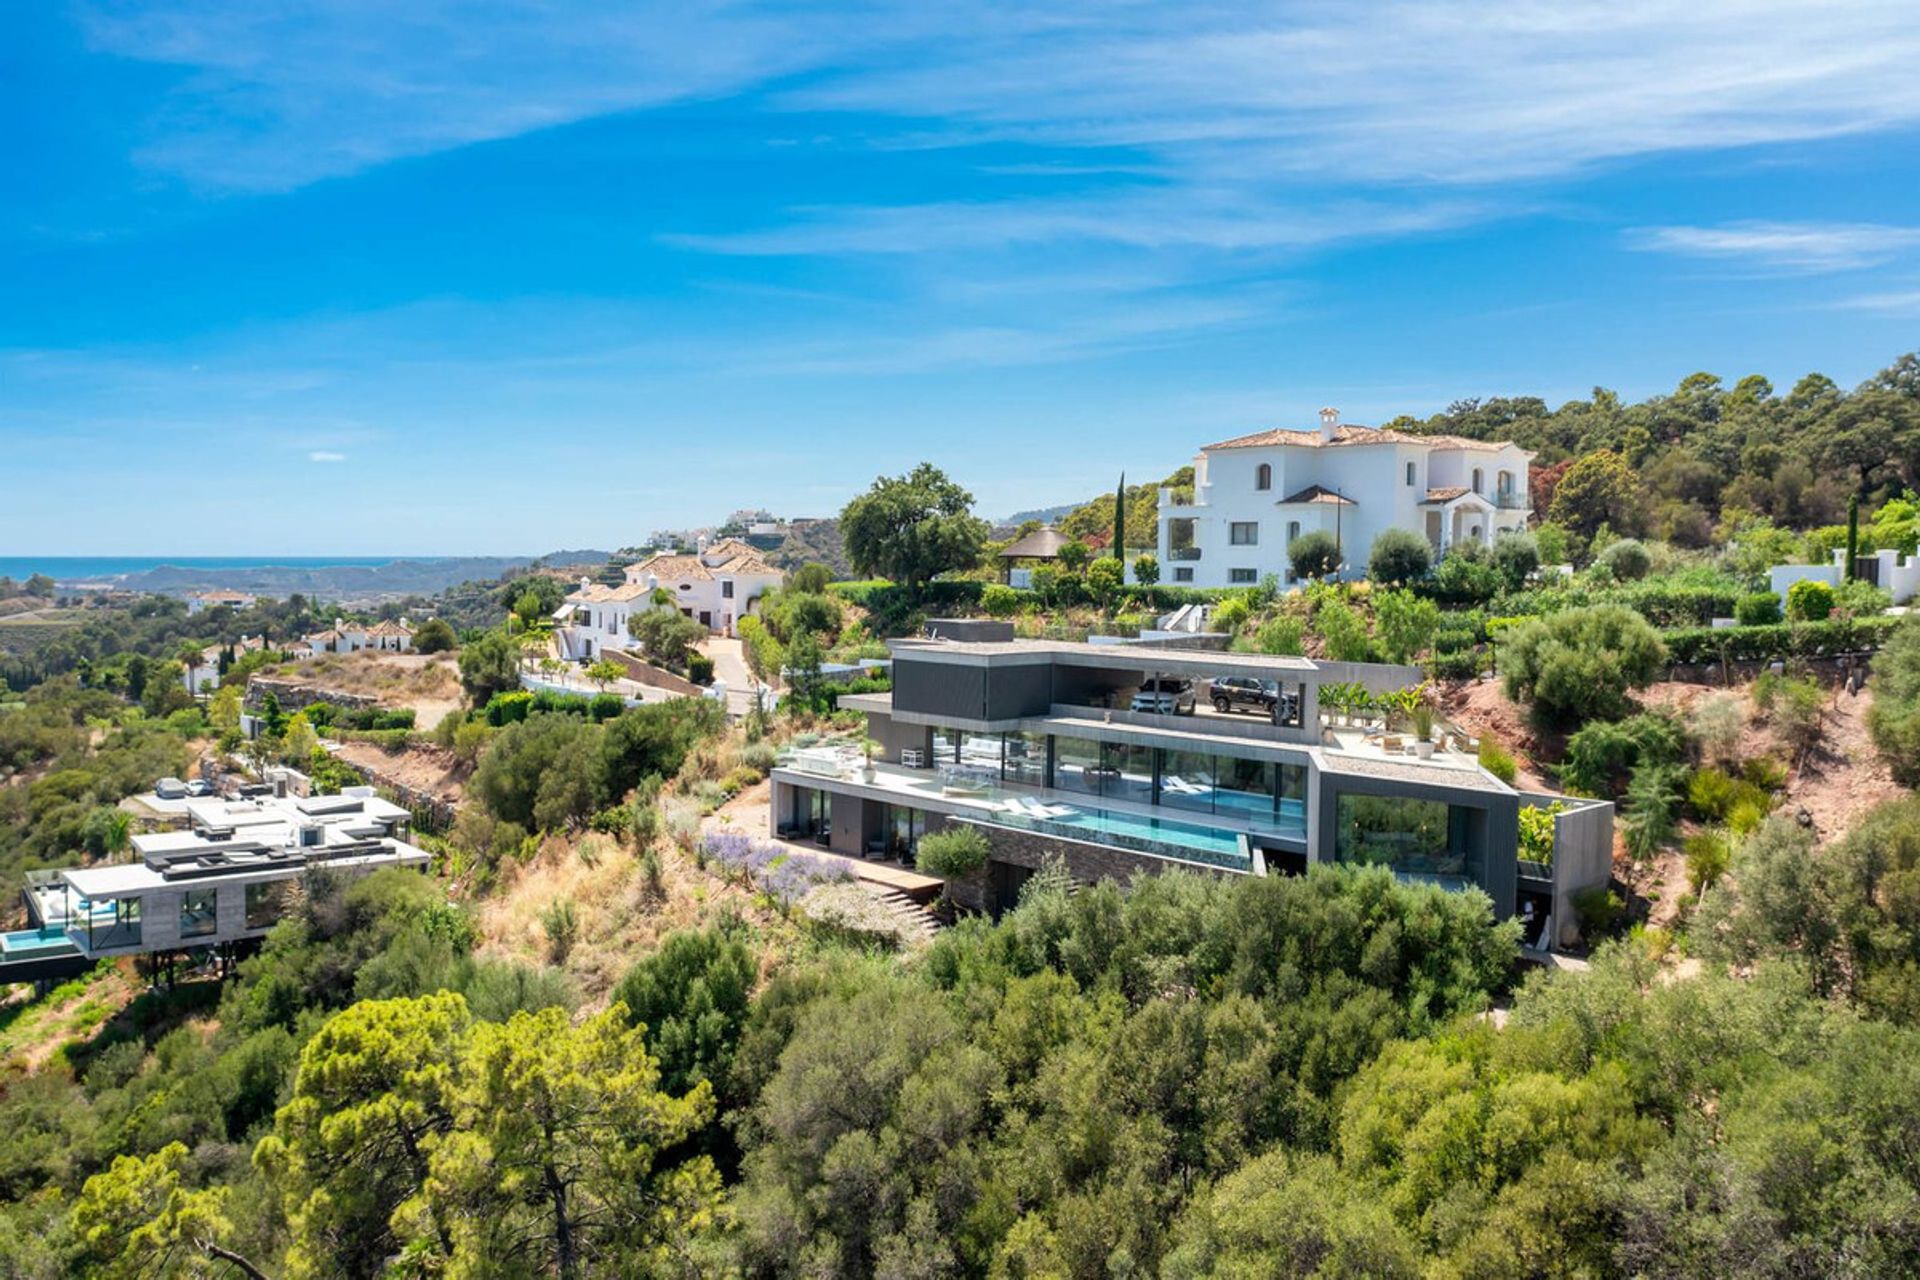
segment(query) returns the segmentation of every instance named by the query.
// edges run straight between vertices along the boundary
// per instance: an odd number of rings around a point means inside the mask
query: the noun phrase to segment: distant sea
[[[352,556],[274,557],[223,556],[193,557],[78,556],[0,557],[0,575],[22,581],[35,573],[43,573],[61,584],[104,581],[168,566],[191,570],[227,570],[278,567],[308,569],[343,567],[377,567],[402,559],[426,562],[446,557]]]

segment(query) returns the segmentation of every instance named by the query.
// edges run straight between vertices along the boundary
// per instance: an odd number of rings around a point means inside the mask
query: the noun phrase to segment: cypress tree
[[[1859,498],[1857,493],[1850,497],[1848,511],[1846,555],[1846,563],[1844,569],[1844,580],[1851,581],[1855,579],[1857,571],[1859,507]]]
[[[1114,558],[1124,560],[1125,550],[1125,532],[1126,510],[1125,483],[1124,473],[1121,474],[1116,491],[1116,496],[1112,544],[1110,550]]]

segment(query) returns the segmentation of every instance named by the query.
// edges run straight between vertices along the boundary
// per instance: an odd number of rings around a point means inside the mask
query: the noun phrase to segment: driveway
[[[736,638],[711,636],[700,645],[701,650],[713,661],[715,678],[725,684],[729,713],[735,717],[744,716],[752,709],[754,689],[757,683],[745,662],[742,642]]]

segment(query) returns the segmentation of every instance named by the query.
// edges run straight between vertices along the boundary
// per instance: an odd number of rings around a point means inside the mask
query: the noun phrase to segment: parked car
[[[1132,711],[1160,714],[1193,714],[1197,708],[1197,693],[1193,682],[1187,678],[1159,677],[1146,681],[1134,695],[1130,703]]]
[[[1208,698],[1214,709],[1221,713],[1245,710],[1270,716],[1279,698],[1277,685],[1273,682],[1244,677],[1221,677],[1209,681]]]
[[[187,783],[177,778],[171,777],[164,777],[155,784],[155,794],[158,798],[168,800],[185,799],[188,795]]]
[[[211,783],[204,779],[193,779],[186,784],[186,794],[190,797],[207,797],[215,794]]]

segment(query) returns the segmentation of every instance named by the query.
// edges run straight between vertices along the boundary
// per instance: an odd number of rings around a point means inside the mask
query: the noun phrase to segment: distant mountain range
[[[1017,512],[998,521],[989,521],[999,528],[1015,528],[1031,520],[1036,520],[1044,524],[1054,524],[1080,507],[1083,503],[1076,502],[1050,507]]]
[[[494,579],[533,563],[533,556],[477,556],[393,560],[382,564],[312,565],[268,565],[214,568],[168,565],[125,575],[115,585],[134,591],[178,595],[214,588],[242,591],[270,597],[284,597],[294,593],[349,604],[372,603],[416,595],[430,595],[463,582]],[[605,552],[563,552],[540,559],[558,565],[605,561]]]

